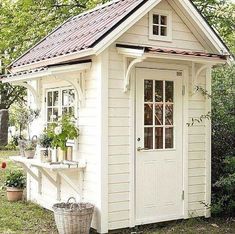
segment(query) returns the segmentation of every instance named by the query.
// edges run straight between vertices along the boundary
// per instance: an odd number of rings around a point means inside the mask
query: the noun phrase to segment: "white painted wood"
[[[136,127],[136,139],[140,137],[140,141],[136,141],[136,147],[144,148],[144,114],[143,110],[144,104],[144,80],[167,80],[174,82],[174,130],[175,138],[174,148],[170,150],[137,150],[136,157],[136,224],[142,224],[151,220],[156,222],[160,220],[168,220],[169,217],[182,217],[183,213],[183,202],[181,196],[183,189],[183,169],[182,134],[182,116],[183,112],[182,107],[182,78],[176,77],[176,71],[163,71],[151,69],[137,69],[136,73],[137,87],[137,101],[136,114],[137,118]]]
[[[205,201],[208,206],[212,205],[211,204],[211,120],[207,120],[205,124],[206,140],[205,150],[206,156],[206,163],[205,161],[206,167],[206,192]],[[211,80],[212,78],[211,71],[212,73],[211,68],[208,68],[206,74],[206,89],[210,94],[211,92]],[[205,111],[206,113],[211,112],[211,98],[207,98],[205,104]],[[209,217],[211,216],[211,212],[210,209],[205,208],[205,217]]]

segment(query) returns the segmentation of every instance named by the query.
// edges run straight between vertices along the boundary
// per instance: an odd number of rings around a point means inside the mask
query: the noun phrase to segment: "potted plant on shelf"
[[[40,154],[40,158],[42,162],[51,162],[51,154],[49,148],[51,148],[52,144],[52,138],[48,136],[47,132],[45,130],[44,133],[40,135],[39,140],[40,150],[39,148]]]
[[[9,171],[6,176],[5,187],[6,185],[7,193],[7,197],[8,201],[17,201],[22,200],[23,194],[23,190],[25,189],[26,185],[26,178],[22,171],[18,170],[14,171]]]
[[[36,141],[32,139],[31,141],[27,141],[25,145],[24,151],[24,155],[27,159],[31,159],[34,158],[35,154],[37,141]]]
[[[74,140],[78,138],[79,134],[79,130],[76,126],[75,124],[75,120],[72,116],[68,114],[64,114],[58,121],[57,123],[53,123],[49,126],[47,130],[47,135],[52,139],[51,146],[57,149],[57,158],[59,162],[60,162],[66,159],[65,157],[67,149],[67,148],[66,144],[68,140]]]

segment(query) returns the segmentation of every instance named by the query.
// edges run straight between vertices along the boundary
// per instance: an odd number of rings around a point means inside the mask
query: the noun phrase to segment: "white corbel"
[[[125,71],[124,84],[124,92],[127,92],[130,86],[130,75],[133,68],[137,63],[140,63],[144,61],[145,57],[143,55],[142,57],[136,58],[133,60],[132,61],[129,65],[128,67],[127,65],[127,61],[128,63],[126,56],[124,59],[124,67]]]
[[[206,70],[212,66],[208,64],[204,64],[200,65],[197,69],[196,66],[196,64],[194,63],[192,63],[192,79],[191,92],[192,96],[195,92],[195,87],[197,86],[199,77],[204,70]]]
[[[41,108],[40,102],[40,98],[38,93],[36,89],[33,86],[26,82],[14,82],[16,83],[12,83],[12,85],[17,86],[22,86],[28,89],[32,94],[34,98],[35,103],[38,110],[42,109]]]
[[[61,78],[60,76],[56,76],[56,78],[62,80],[66,81],[73,86],[74,90],[75,88],[76,96],[77,100],[79,100],[81,106],[85,105],[84,104],[85,97],[84,92],[84,86],[83,88],[84,81],[83,81],[85,78],[85,74],[84,72],[80,72],[78,78],[65,77]]]

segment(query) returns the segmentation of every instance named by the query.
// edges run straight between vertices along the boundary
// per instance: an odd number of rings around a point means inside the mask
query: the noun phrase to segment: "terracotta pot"
[[[7,187],[7,197],[8,201],[13,202],[17,201],[22,200],[23,194],[23,189],[13,188],[15,187]]]

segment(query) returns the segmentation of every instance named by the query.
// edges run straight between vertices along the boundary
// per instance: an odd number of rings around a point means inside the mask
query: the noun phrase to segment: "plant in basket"
[[[78,138],[79,134],[79,130],[76,126],[75,124],[75,120],[72,116],[68,114],[64,114],[59,120],[57,123],[53,123],[49,126],[47,130],[47,135],[52,139],[51,146],[57,149],[58,159],[58,161],[62,161],[65,159],[65,155],[67,150],[67,146],[66,145],[68,140],[73,140]]]
[[[22,200],[23,194],[23,190],[25,189],[26,185],[26,177],[23,172],[19,170],[14,170],[16,171],[8,171],[6,175],[5,185],[7,189],[7,197],[8,201],[17,201]]]

